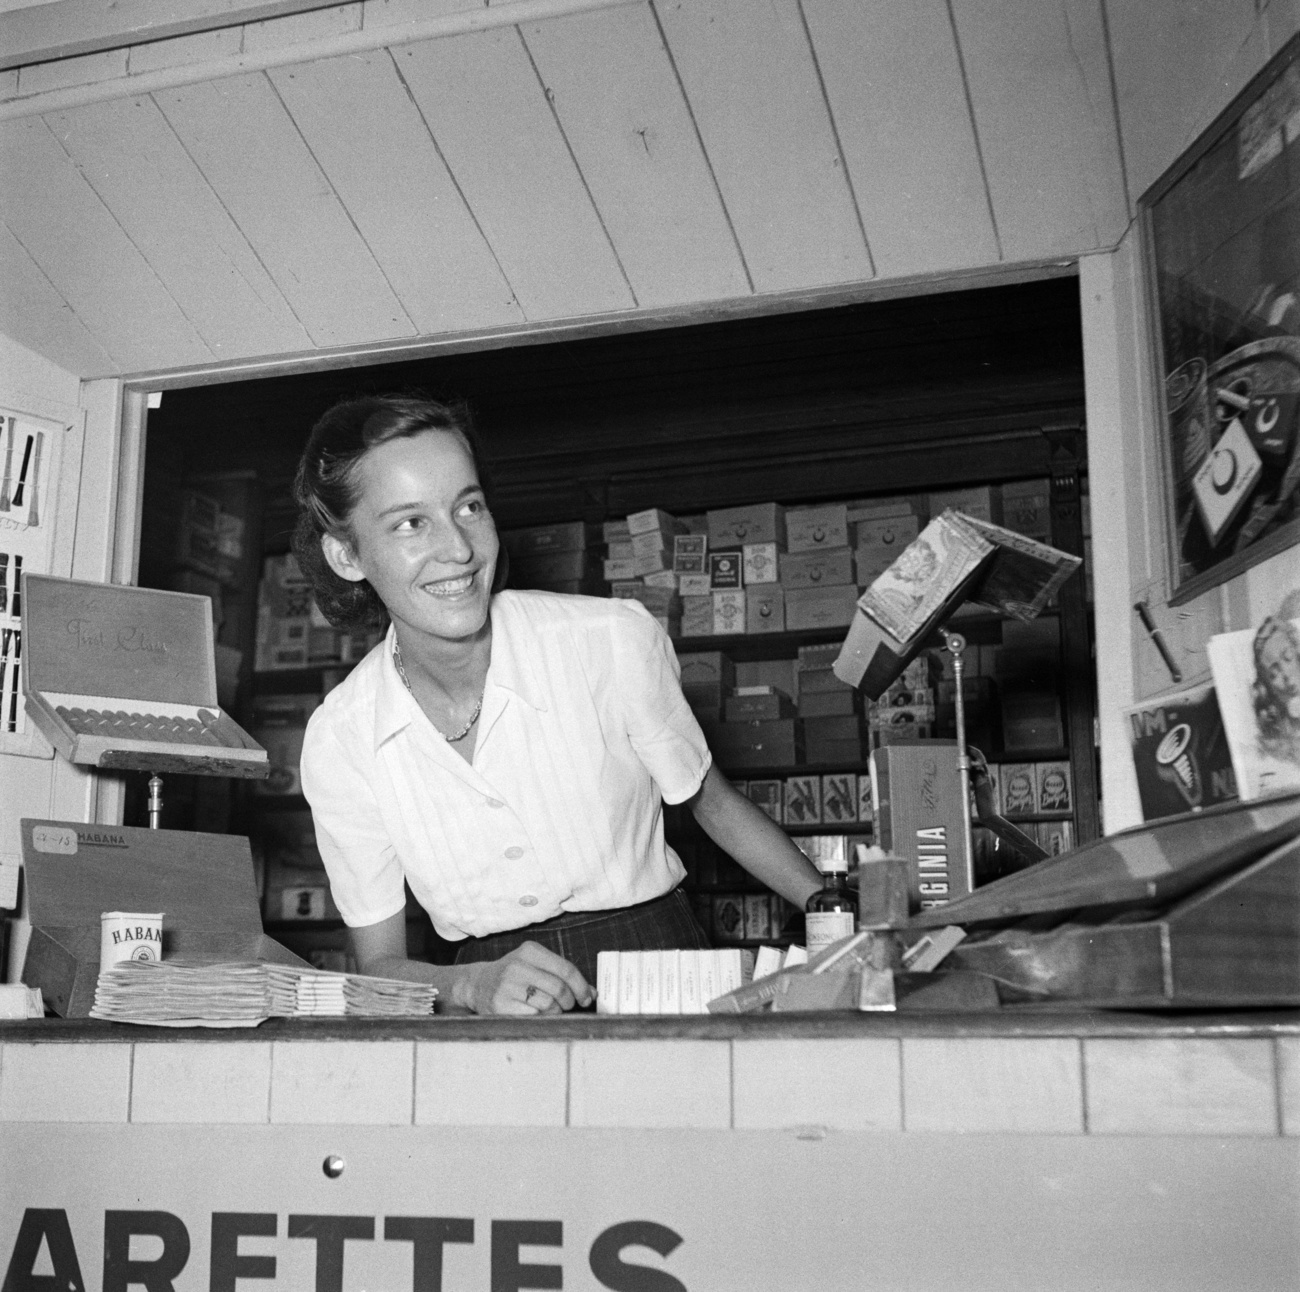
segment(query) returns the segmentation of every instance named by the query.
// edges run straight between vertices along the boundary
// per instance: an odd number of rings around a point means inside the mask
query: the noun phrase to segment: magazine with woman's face
[[[1214,636],[1208,644],[1209,657],[1240,796],[1243,800],[1300,787],[1300,620],[1270,615],[1256,628]]]

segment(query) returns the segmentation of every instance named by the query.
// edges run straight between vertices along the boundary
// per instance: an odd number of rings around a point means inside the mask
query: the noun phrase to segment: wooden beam
[[[287,16],[317,9],[337,7],[336,0],[234,0],[59,0],[0,14],[0,70]]]

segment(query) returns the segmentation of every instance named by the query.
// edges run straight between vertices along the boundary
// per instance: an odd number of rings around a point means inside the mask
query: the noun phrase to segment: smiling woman
[[[301,513],[294,546],[325,614],[339,627],[389,617],[387,636],[313,714],[304,742],[300,773],[333,891],[362,971],[436,983],[451,1004],[480,1012],[553,1013],[592,1004],[595,957],[602,950],[707,946],[679,887],[685,869],[664,838],[662,804],[687,802],[710,835],[764,882],[800,905],[821,885],[816,871],[786,835],[716,772],[702,733],[683,696],[670,640],[639,603],[501,589],[500,550],[479,455],[465,410],[413,399],[371,398],[338,404],[316,424],[294,484]],[[444,938],[461,943],[452,969],[407,960],[404,917],[406,884]]]

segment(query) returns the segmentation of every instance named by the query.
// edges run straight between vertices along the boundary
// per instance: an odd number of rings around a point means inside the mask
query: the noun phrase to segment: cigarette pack
[[[821,795],[820,776],[787,776],[784,785],[784,819],[786,826],[821,824]]]
[[[783,820],[782,799],[783,795],[782,781],[778,779],[761,779],[748,781],[747,794],[751,801],[779,825]]]
[[[674,539],[674,570],[679,573],[702,574],[708,571],[707,559],[708,549],[707,536],[702,534],[677,534]]]
[[[709,568],[712,590],[737,590],[743,586],[743,549],[731,549],[729,550],[714,550],[709,553]]]
[[[762,894],[748,894],[744,896],[745,939],[751,941],[769,939],[772,935],[770,904],[766,893]]]
[[[1035,763],[1036,801],[1036,813],[1073,812],[1072,780],[1069,760]]]
[[[699,950],[698,955],[699,967],[698,971],[700,1012],[707,1012],[708,1003],[721,994],[719,987],[719,969],[717,952],[710,950]]]
[[[786,514],[787,550],[791,552],[809,551],[824,548],[839,548],[848,546],[848,525],[846,503],[834,503],[820,506],[790,510]]]
[[[778,583],[752,585],[745,590],[746,606],[746,617],[745,632],[754,634],[781,632],[785,631],[785,605],[783,589]]]
[[[831,549],[793,552],[782,555],[780,562],[780,582],[787,589],[850,585],[855,583],[853,553],[848,547]]]
[[[773,502],[742,507],[713,510],[707,512],[709,548],[737,547],[747,543],[775,542],[784,550],[786,538],[785,511],[779,504]]]
[[[665,1014],[676,1015],[681,1014],[680,969],[680,952],[676,950],[659,950],[659,964],[660,1011]]]
[[[857,821],[857,777],[854,772],[824,774],[821,779],[822,797],[822,824],[853,823]]]
[[[745,592],[740,589],[716,591],[712,594],[714,611],[713,622],[713,630],[715,635],[743,633],[746,625]]]
[[[755,584],[776,584],[778,580],[778,550],[775,542],[745,544],[742,549],[743,555],[742,562],[743,582],[746,587]]]
[[[619,962],[619,985],[617,1014],[637,1014],[640,1010],[641,974],[640,957],[634,952],[620,953]]]
[[[678,587],[682,597],[710,597],[712,590],[712,583],[710,574],[706,571],[697,573],[684,573],[678,572]]]
[[[597,955],[597,1013],[610,1015],[618,1013],[621,977],[620,952],[616,951],[599,951]]]
[[[681,600],[682,605],[681,626],[682,635],[686,637],[709,636],[714,634],[714,606],[712,592],[702,596],[683,594]],[[682,576],[688,578],[694,576]]]
[[[1002,763],[1000,767],[1000,789],[1001,795],[1000,814],[1008,817],[1033,815],[1036,811],[1037,787],[1034,765],[1029,763]]]
[[[679,952],[678,971],[679,979],[680,1013],[684,1015],[701,1013],[704,1009],[700,999],[699,969],[700,951],[693,949],[683,949]]]
[[[720,894],[713,897],[713,928],[715,937],[725,942],[738,942],[744,940],[745,932],[744,899],[742,894]]]
[[[657,1014],[662,1012],[661,989],[660,957],[657,951],[642,951],[633,953],[639,962],[640,972],[640,995],[638,1011],[643,1014]]]

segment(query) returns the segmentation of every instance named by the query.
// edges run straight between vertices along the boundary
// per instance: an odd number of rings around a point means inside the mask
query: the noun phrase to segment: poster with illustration
[[[1207,646],[1212,672],[1240,798],[1244,801],[1287,790],[1300,789],[1300,618],[1283,613],[1266,617],[1256,628],[1213,636]]]
[[[1289,42],[1200,139],[1141,200],[1162,361],[1166,433],[1162,445],[1175,597],[1181,601],[1300,539],[1300,35]]]

